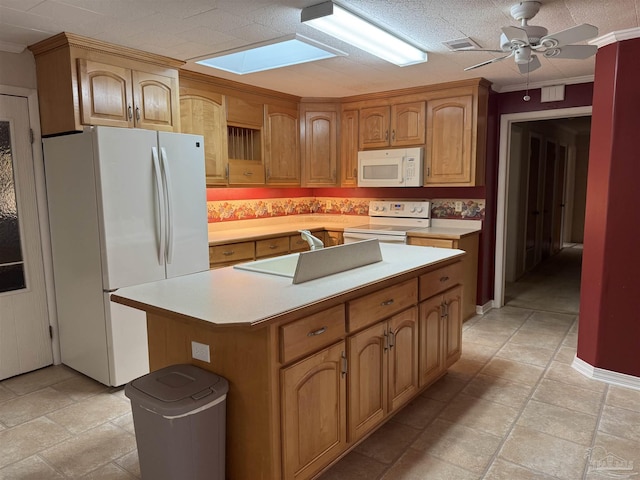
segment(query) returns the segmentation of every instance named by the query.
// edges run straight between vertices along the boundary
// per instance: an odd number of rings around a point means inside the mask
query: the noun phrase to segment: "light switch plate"
[[[209,363],[210,363],[210,349],[209,345],[200,343],[199,342],[191,341],[192,351],[192,358]]]

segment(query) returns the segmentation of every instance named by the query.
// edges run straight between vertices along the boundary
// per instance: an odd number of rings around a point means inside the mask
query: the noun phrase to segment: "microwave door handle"
[[[402,158],[401,162],[400,175],[399,183],[402,187],[405,183],[405,179],[404,177],[405,171],[405,162],[406,156],[403,155]]]

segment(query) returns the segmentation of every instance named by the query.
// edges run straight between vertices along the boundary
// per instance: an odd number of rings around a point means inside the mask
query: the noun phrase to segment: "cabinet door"
[[[303,168],[304,172],[303,186],[309,186],[314,185],[333,186],[337,185],[337,113],[333,111],[320,112],[316,111],[306,111],[305,116],[305,130],[304,147],[305,155]]]
[[[345,377],[343,373],[344,342],[341,342],[312,356],[281,370],[281,405],[283,464],[283,476],[286,480],[311,478],[346,449],[346,396]]]
[[[374,107],[364,108],[360,110],[359,123],[359,145],[361,149],[384,147],[390,144],[389,132],[390,118],[390,108],[387,106]]]
[[[204,148],[207,185],[223,185],[227,183],[227,143],[225,113],[221,95],[219,101],[195,95],[185,95],[180,98],[181,132],[202,135],[204,139]]]
[[[443,294],[444,322],[445,320],[444,331],[444,344],[443,342],[445,369],[457,361],[461,355],[462,329],[462,286],[458,286],[449,290]]]
[[[343,232],[339,231],[326,231],[325,234],[325,242],[324,242],[326,247],[331,246],[340,245],[344,243]]]
[[[285,109],[268,105],[266,119],[265,153],[266,183],[273,185],[300,185],[299,127],[297,110]]]
[[[472,155],[473,101],[472,94],[458,97],[434,100],[427,102],[427,127],[425,173],[425,185],[449,185],[470,186],[474,184],[475,160]]]
[[[133,126],[133,105],[131,81],[132,75],[129,69],[84,59],[77,59],[79,88],[81,96],[81,123],[85,125],[97,125],[119,127],[128,127]]]
[[[387,409],[387,390],[388,378],[387,365],[388,335],[386,322],[380,322],[348,338],[349,392],[349,442],[356,441],[381,422],[385,417]]]
[[[396,146],[408,146],[421,145],[425,143],[425,102],[416,102],[394,105],[391,108],[391,145]]]
[[[439,377],[445,369],[441,346],[443,333],[442,308],[442,295],[438,295],[419,304],[419,384],[420,388],[427,386]]]
[[[359,114],[358,110],[346,110],[342,112],[340,130],[340,157],[341,171],[340,186],[357,186],[358,136]]]
[[[180,130],[178,88],[177,78],[135,70],[132,71],[133,85],[134,111],[135,127],[140,128],[172,132]]]
[[[389,355],[388,360],[389,380],[389,411],[392,412],[409,401],[414,396],[418,389],[418,318],[417,307],[413,307],[392,317],[389,321]]]

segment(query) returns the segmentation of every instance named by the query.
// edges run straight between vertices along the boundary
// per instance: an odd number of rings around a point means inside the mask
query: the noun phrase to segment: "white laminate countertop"
[[[461,250],[380,243],[383,261],[322,278],[294,285],[291,278],[240,270],[229,267],[119,289],[111,296],[113,301],[143,309],[160,310],[175,313],[221,326],[257,326],[283,314],[420,268],[465,254]]]
[[[215,245],[252,240],[275,235],[294,234],[301,229],[321,229],[341,231],[345,228],[369,223],[369,216],[322,214],[310,214],[297,216],[244,220],[209,224],[208,239],[210,245]],[[432,219],[430,227],[420,229],[410,232],[410,236],[426,236],[446,238],[460,238],[481,231],[483,222],[476,220],[452,220]]]

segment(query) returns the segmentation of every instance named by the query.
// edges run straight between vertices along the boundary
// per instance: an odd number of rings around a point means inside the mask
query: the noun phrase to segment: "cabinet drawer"
[[[254,242],[242,242],[236,243],[209,247],[209,258],[210,264],[229,263],[244,260],[250,260],[254,258],[255,250],[255,246]]]
[[[285,237],[278,237],[269,239],[261,240],[256,241],[256,258],[259,258],[271,256],[284,254],[289,252],[289,236]]]
[[[410,279],[410,280],[391,286],[370,294],[348,302],[348,331],[352,332],[390,316],[408,307],[417,303],[418,285],[417,279]]]
[[[311,353],[338,340],[345,334],[345,306],[341,304],[313,315],[304,318],[287,324],[280,327],[280,357],[282,364]]]
[[[455,246],[456,240],[445,239],[435,238],[429,238],[415,237],[410,240],[410,245],[415,245],[431,247],[448,248],[458,248]]]
[[[309,250],[309,246],[306,240],[303,239],[300,234],[298,234],[289,236],[290,246],[290,252],[297,252]],[[318,236],[315,232],[313,236]]]
[[[429,298],[462,282],[462,262],[456,262],[456,263],[446,266],[420,276],[420,301]]]

